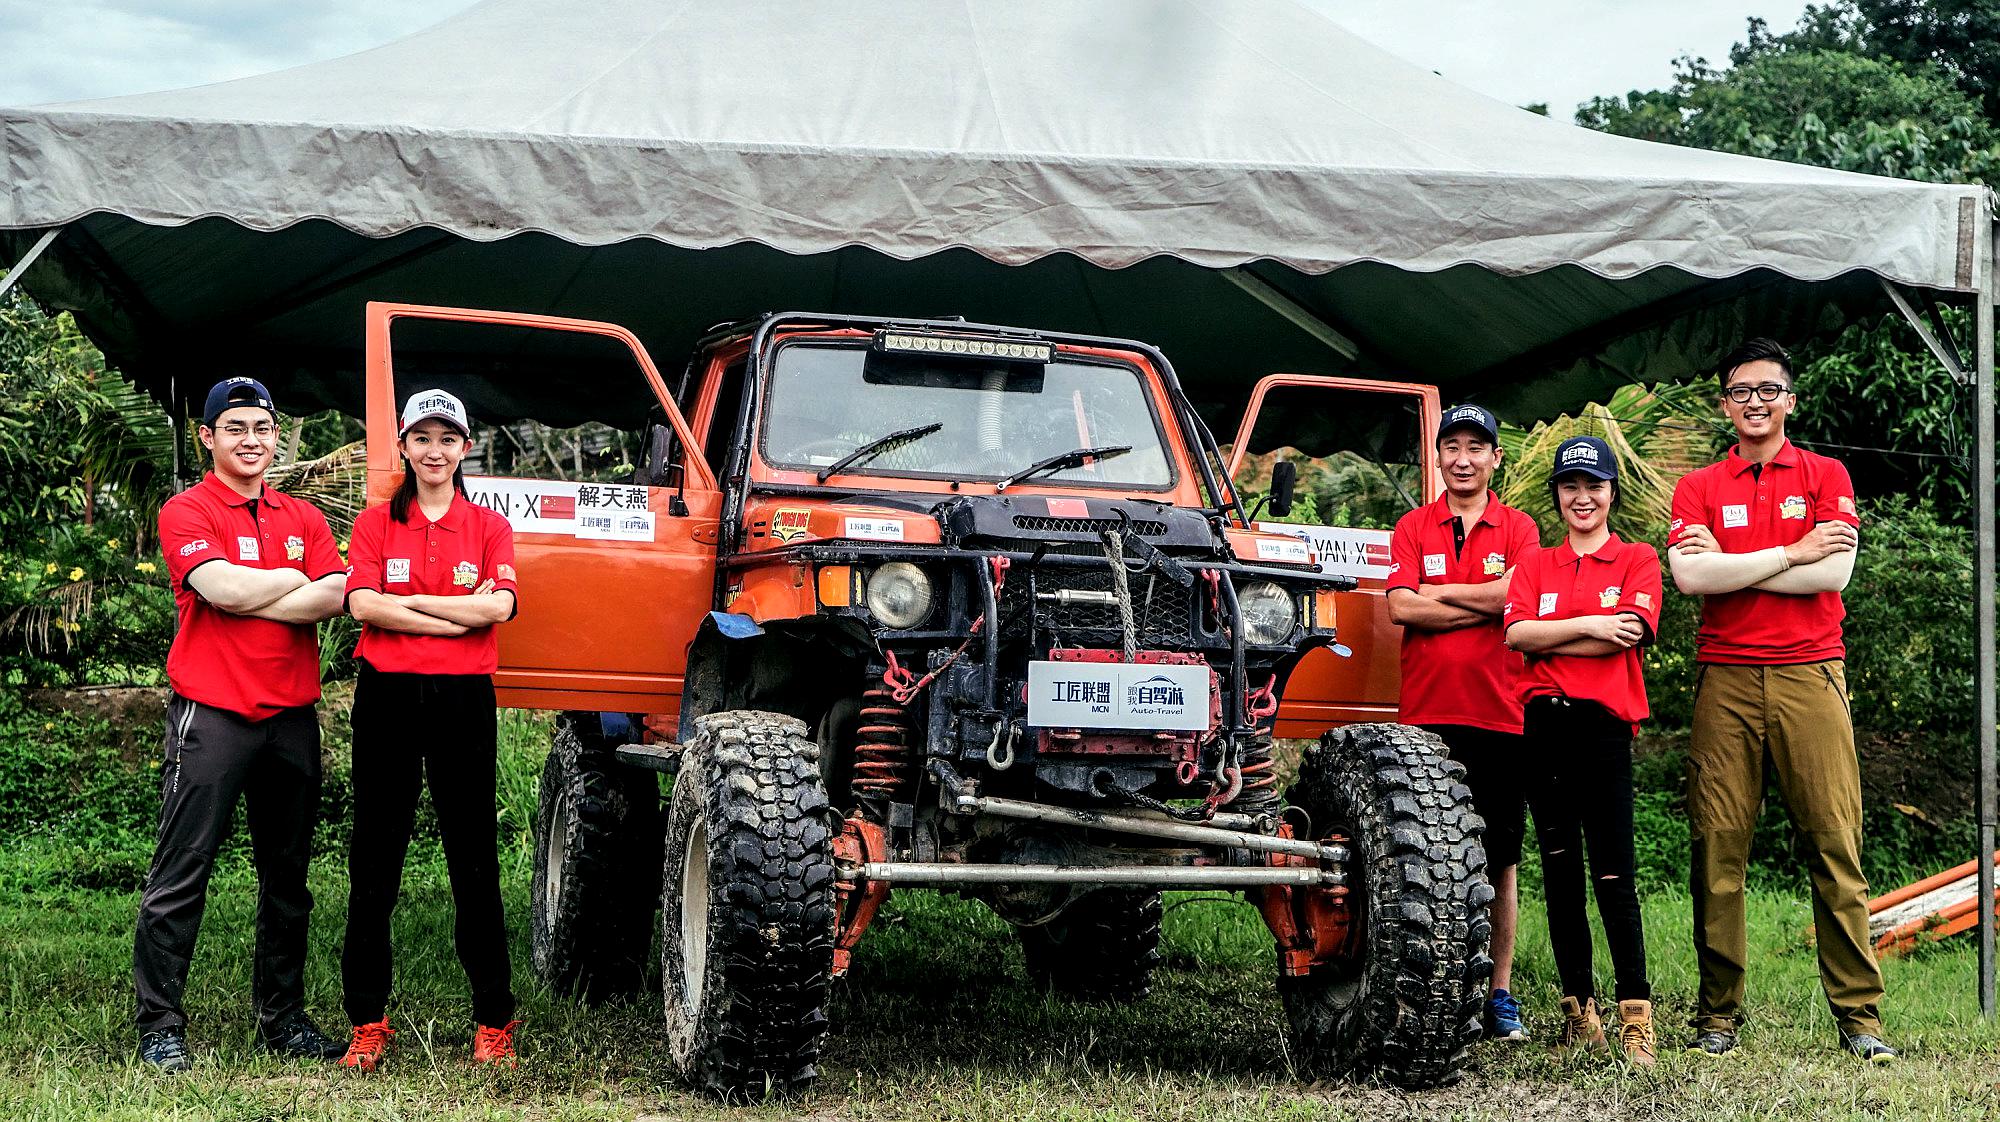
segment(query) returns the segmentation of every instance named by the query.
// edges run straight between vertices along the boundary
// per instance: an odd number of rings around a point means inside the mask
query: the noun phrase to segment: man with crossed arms
[[[1721,363],[1722,407],[1740,438],[1723,461],[1688,474],[1676,485],[1669,536],[1671,571],[1681,593],[1705,597],[1697,646],[1699,672],[1688,766],[1688,810],[1692,831],[1692,892],[1700,984],[1690,1052],[1718,1057],[1737,1049],[1747,952],[1743,880],[1768,767],[1785,801],[1812,879],[1817,950],[1822,982],[1845,1049],[1870,1063],[1892,1062],[1898,1053],[1881,1039],[1882,976],[1868,937],[1867,888],[1860,866],[1861,794],[1844,668],[1842,591],[1851,577],[1858,541],[1858,518],[1850,475],[1839,461],[1798,448],[1785,438],[1785,419],[1797,406],[1791,362],[1781,346],[1767,339],[1751,339]]]

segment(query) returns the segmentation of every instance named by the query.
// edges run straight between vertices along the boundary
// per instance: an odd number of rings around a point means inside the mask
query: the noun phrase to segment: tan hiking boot
[[[1557,1043],[1558,1049],[1569,1050],[1581,1048],[1591,1051],[1608,1050],[1608,1044],[1594,999],[1588,999],[1580,1005],[1574,997],[1562,997],[1559,1007],[1565,1021]]]
[[[1616,1015],[1619,1045],[1628,1061],[1637,1066],[1652,1066],[1656,1063],[1655,1048],[1655,1033],[1650,1000],[1627,1000],[1618,1002]]]

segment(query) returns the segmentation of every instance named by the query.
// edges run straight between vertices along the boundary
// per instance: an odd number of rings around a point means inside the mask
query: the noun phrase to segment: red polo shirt
[[[1406,628],[1402,632],[1400,718],[1406,724],[1462,725],[1518,734],[1522,731],[1522,704],[1515,691],[1523,659],[1505,646],[1501,621],[1497,618],[1479,625],[1438,633]],[[1529,515],[1505,505],[1489,490],[1485,511],[1466,531],[1462,548],[1455,547],[1454,516],[1444,496],[1403,516],[1390,539],[1392,566],[1385,588],[1417,590],[1422,584],[1479,584],[1497,580],[1540,549],[1538,529]]]
[[[1661,566],[1655,549],[1642,543],[1625,543],[1614,534],[1595,553],[1579,556],[1566,540],[1542,551],[1515,570],[1504,618],[1508,625],[1528,620],[1557,621],[1589,615],[1634,614],[1643,621],[1648,635],[1641,645],[1649,645],[1655,639],[1662,593]],[[1607,655],[1527,655],[1518,693],[1523,702],[1536,696],[1559,696],[1597,702],[1614,716],[1635,725],[1649,715],[1638,646]]]
[[[1733,446],[1722,461],[1687,474],[1676,484],[1668,542],[1670,547],[1686,524],[1706,524],[1723,553],[1747,553],[1798,542],[1819,522],[1836,521],[1859,527],[1853,486],[1847,469],[1837,460],[1800,449],[1787,440],[1774,459],[1755,472]],[[1746,665],[1786,665],[1844,658],[1844,606],[1839,592],[1797,595],[1749,589],[1705,597],[1696,650],[1698,662]]]
[[[468,596],[487,578],[495,579],[495,590],[516,591],[512,526],[498,513],[456,494],[443,517],[433,523],[412,500],[407,524],[392,520],[387,503],[367,509],[356,520],[349,550],[350,566],[346,594],[363,588],[390,595]],[[483,675],[495,673],[498,664],[496,628],[487,625],[456,637],[413,635],[364,624],[355,655],[381,672],[450,675]]]
[[[324,516],[309,503],[264,486],[254,505],[210,473],[200,483],[167,501],[159,515],[159,537],[178,612],[178,629],[168,654],[167,673],[173,689],[182,696],[258,722],[289,708],[316,703],[320,696],[317,628],[226,612],[208,603],[187,582],[188,575],[203,564],[216,560],[255,569],[297,569],[314,581],[339,572],[344,568]]]

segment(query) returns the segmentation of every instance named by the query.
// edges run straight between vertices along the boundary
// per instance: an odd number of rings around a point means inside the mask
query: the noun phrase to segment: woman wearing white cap
[[[472,446],[464,405],[448,391],[428,390],[412,395],[403,411],[398,441],[405,473],[391,501],[364,511],[354,523],[346,594],[351,614],[364,625],[356,652],[360,664],[352,717],[353,838],[350,850],[350,901],[342,964],[345,1002],[354,1033],[342,1065],[372,1072],[394,1033],[386,1017],[392,977],[390,922],[422,787],[427,779],[452,884],[456,950],[470,982],[475,1023],[473,1061],[512,1066],[515,1005],[498,875],[496,815],[496,715],[492,675],[497,667],[497,626],[516,611],[512,531],[504,517],[468,499],[460,465]]]

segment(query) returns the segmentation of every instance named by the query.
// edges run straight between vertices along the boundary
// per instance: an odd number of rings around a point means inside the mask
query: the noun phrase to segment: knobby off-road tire
[[[1310,815],[1313,836],[1344,833],[1351,851],[1349,887],[1354,894],[1363,937],[1356,959],[1320,966],[1305,976],[1279,978],[1279,991],[1290,1022],[1294,1063],[1309,1075],[1378,1077],[1406,1088],[1434,1087],[1457,1079],[1479,1034],[1479,1014],[1491,973],[1489,905],[1494,894],[1486,879],[1482,821],[1473,813],[1461,766],[1446,759],[1444,744],[1431,734],[1400,724],[1363,724],[1328,731],[1306,754],[1289,801]]]
[[[594,1003],[644,991],[648,974],[660,852],[658,782],[652,773],[617,764],[610,744],[580,728],[578,719],[566,713],[558,718],[539,786],[531,895],[531,951],[536,974],[556,992]]]
[[[692,1087],[726,1101],[753,1101],[802,1095],[817,1077],[815,1065],[824,1033],[834,945],[834,842],[840,815],[829,803],[818,767],[818,750],[804,725],[794,718],[766,712],[734,711],[702,717],[676,778],[665,827],[661,960],[669,1058]]]
[[[1159,892],[1124,889],[1101,889],[1084,894],[1047,923],[1019,928],[1028,975],[1037,984],[1086,1000],[1119,1003],[1139,1001],[1150,992],[1153,971],[1162,958],[1159,951],[1163,910]]]

